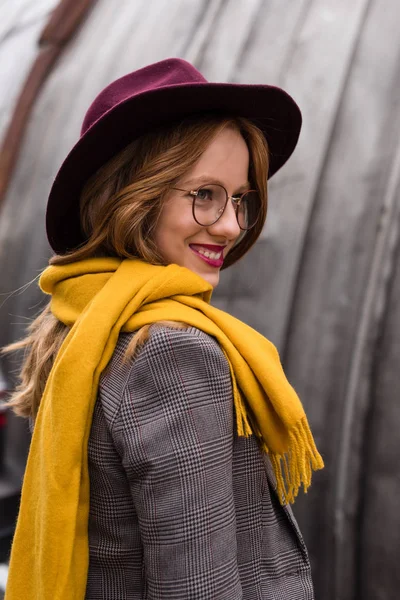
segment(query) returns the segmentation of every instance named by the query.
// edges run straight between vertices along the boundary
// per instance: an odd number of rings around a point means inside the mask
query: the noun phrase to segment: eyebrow
[[[183,185],[192,186],[190,185],[199,186],[203,184],[218,184],[226,188],[226,184],[222,181],[216,178],[206,175],[204,175],[197,178],[194,178],[183,182],[182,186]],[[250,188],[250,184],[247,180],[247,182],[243,184],[237,188],[235,193],[248,190]]]

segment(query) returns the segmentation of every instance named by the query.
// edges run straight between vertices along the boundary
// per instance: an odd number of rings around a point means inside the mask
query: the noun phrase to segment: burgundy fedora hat
[[[216,112],[246,117],[256,124],[264,133],[270,149],[269,178],[278,171],[288,159],[296,146],[301,127],[301,113],[293,99],[283,90],[274,86],[219,83],[210,83],[189,62],[176,58],[170,58],[135,71],[111,83],[95,99],[85,116],[79,140],[67,156],[58,173],[51,188],[47,207],[46,224],[49,243],[56,253],[62,254],[79,246],[85,239],[80,227],[79,208],[80,195],[87,180],[103,165],[133,140],[150,130],[193,114]]]

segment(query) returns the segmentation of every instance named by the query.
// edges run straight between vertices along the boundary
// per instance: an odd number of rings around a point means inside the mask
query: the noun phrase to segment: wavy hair
[[[242,257],[257,240],[265,223],[267,212],[268,147],[263,134],[252,122],[244,118],[216,115],[206,115],[190,118],[146,134],[135,140],[103,166],[87,181],[80,198],[80,212],[81,226],[86,242],[66,254],[53,256],[49,262],[53,265],[63,265],[89,258],[109,256],[124,258],[138,257],[152,264],[165,264],[153,239],[153,235],[165,198],[186,171],[193,167],[212,140],[226,128],[233,128],[242,135],[248,147],[250,156],[249,179],[252,188],[258,190],[260,198],[260,214],[256,225],[242,236],[226,257],[223,268],[230,266]],[[24,350],[24,357],[19,377],[19,383],[12,395],[9,403],[17,414],[35,419],[46,382],[56,355],[69,330],[53,316],[48,305],[29,326],[27,335],[23,340],[9,345],[3,351]],[[149,326],[145,326],[135,334],[127,350],[127,358],[131,358],[148,337]],[[182,323],[163,323],[173,327],[187,327]]]

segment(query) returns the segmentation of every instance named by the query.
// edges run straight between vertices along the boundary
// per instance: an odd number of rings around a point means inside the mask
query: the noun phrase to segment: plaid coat
[[[215,339],[194,328],[179,330],[160,326],[152,328],[150,337],[134,361],[124,361],[124,353],[133,334],[121,334],[111,362],[102,376],[89,443],[89,467],[91,487],[89,529],[90,556],[86,600],[314,600],[309,560],[304,543],[290,508],[280,506],[274,488],[273,474],[267,458],[260,451],[254,437],[240,438],[236,435],[229,366]]]

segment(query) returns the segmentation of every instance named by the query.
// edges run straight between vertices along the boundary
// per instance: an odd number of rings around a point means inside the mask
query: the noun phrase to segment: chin
[[[199,275],[205,279],[213,288],[217,287],[217,286],[219,282],[219,273],[217,274],[206,274],[208,275],[201,274]]]

